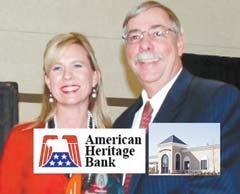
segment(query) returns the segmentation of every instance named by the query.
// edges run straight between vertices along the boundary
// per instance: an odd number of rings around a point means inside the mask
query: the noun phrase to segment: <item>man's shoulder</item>
[[[207,92],[205,91],[211,92],[215,92],[213,91],[220,90],[224,91],[226,90],[237,94],[238,93],[240,92],[239,88],[226,82],[220,80],[216,80],[202,77],[197,76],[191,73],[186,69],[184,68],[180,75],[175,84],[179,88],[186,87],[190,90],[202,92]]]
[[[130,107],[129,107],[117,117],[113,124],[113,128],[121,128],[125,126],[126,122],[126,121],[130,119]]]
[[[221,94],[227,96],[234,96],[240,98],[240,90],[235,86],[225,82],[217,80],[205,79],[207,78],[194,77],[192,81],[191,88],[193,90],[195,90],[199,92],[200,93],[204,92],[206,94],[204,95],[213,94]],[[224,97],[223,95],[222,97]]]
[[[138,98],[135,102],[124,110],[120,115],[120,116],[117,117],[113,124],[113,127],[116,128],[126,128],[131,127],[131,124],[129,123],[132,123],[134,116],[136,112],[140,107],[142,103],[142,102],[141,98]]]

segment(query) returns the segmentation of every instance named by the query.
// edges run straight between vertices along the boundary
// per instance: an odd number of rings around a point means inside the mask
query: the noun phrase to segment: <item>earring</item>
[[[97,96],[97,92],[96,88],[92,88],[91,98],[92,96],[92,98],[96,98]]]
[[[54,99],[52,93],[50,93],[49,96],[49,103],[53,103],[54,101]]]

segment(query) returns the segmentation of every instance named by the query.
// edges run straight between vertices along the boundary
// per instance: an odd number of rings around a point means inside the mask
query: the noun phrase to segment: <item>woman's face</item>
[[[56,105],[75,105],[83,103],[87,103],[88,105],[89,100],[89,96],[92,92],[92,88],[97,85],[99,78],[99,72],[93,71],[91,67],[90,60],[88,59],[86,50],[81,46],[77,44],[72,44],[66,48],[63,54],[56,63],[50,65],[50,67],[45,77],[45,82],[56,101]]]

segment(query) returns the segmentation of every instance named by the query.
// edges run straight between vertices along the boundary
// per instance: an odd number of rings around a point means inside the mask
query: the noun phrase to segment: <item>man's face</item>
[[[163,86],[172,78],[174,77],[181,67],[181,56],[183,52],[183,34],[177,35],[174,31],[169,18],[165,11],[160,8],[152,8],[129,20],[126,26],[127,33],[138,31],[143,32],[143,36],[141,40],[126,43],[126,53],[129,64],[132,69],[145,89],[152,87],[157,88],[154,90],[159,90]],[[158,32],[159,26],[164,26],[165,31],[163,31],[162,35],[158,36]],[[137,36],[133,36],[134,40]],[[165,30],[170,29],[168,32]]]

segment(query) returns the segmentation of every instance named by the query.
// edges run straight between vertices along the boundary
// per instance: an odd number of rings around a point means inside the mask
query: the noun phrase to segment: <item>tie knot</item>
[[[144,114],[146,114],[151,115],[153,111],[152,107],[149,101],[147,101],[144,106],[143,113]]]

